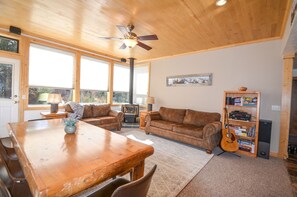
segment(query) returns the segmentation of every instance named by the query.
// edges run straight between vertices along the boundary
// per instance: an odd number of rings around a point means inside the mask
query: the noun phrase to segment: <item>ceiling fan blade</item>
[[[117,28],[121,31],[124,36],[128,35],[129,33],[126,26],[121,25],[117,25]]]
[[[153,48],[149,46],[139,41],[138,41],[137,45],[147,50],[151,50]]]
[[[123,43],[119,49],[125,49],[127,47],[125,43]]]
[[[122,40],[122,38],[110,37],[98,37],[102,39],[113,40]]]
[[[158,39],[157,35],[153,34],[155,35],[152,35],[138,36],[139,41],[140,40],[158,40]]]

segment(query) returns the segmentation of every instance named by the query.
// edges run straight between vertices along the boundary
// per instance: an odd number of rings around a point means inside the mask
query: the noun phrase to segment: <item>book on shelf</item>
[[[255,126],[249,127],[243,126],[229,125],[229,128],[233,130],[234,130],[235,134],[239,136],[248,137],[253,137],[251,138],[255,137]]]
[[[253,141],[246,140],[240,139],[238,141],[240,151],[241,150],[242,150],[250,152],[250,153],[254,153],[255,145]]]
[[[251,98],[253,97],[243,97],[243,106],[256,106],[257,104],[257,97]]]
[[[226,102],[227,105],[244,106],[257,106],[257,97],[227,97]]]

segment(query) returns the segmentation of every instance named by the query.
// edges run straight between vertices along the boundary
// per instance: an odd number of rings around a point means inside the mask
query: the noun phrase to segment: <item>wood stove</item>
[[[129,123],[136,123],[136,118],[139,117],[139,105],[137,104],[125,104],[121,106],[121,110],[124,114],[124,122]]]

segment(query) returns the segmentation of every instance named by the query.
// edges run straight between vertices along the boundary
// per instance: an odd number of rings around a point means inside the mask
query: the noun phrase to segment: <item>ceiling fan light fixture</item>
[[[136,46],[137,42],[137,40],[136,39],[128,38],[126,39],[123,40],[123,41],[127,47],[132,48]]]
[[[217,0],[216,2],[216,6],[222,6],[226,4],[227,2],[227,0]]]

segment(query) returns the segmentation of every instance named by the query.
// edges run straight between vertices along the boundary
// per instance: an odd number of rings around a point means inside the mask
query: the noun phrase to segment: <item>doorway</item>
[[[19,85],[20,61],[16,59],[12,59],[8,58],[0,57],[0,137],[8,137],[7,123],[12,122],[16,122],[18,121],[19,113]]]
[[[297,58],[295,58],[293,64],[293,68],[292,87],[291,97],[290,122],[289,132],[288,147],[288,156],[292,158],[293,157],[297,159]]]

